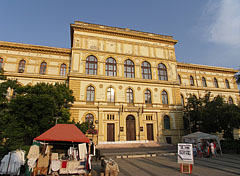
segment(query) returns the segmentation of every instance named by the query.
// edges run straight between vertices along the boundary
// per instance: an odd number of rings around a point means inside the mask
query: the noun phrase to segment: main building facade
[[[170,36],[160,35],[132,30],[125,28],[118,28],[101,25],[92,24],[76,21],[71,27],[71,49],[58,48],[23,44],[8,42],[0,42],[0,65],[4,70],[6,75],[10,78],[17,78],[23,85],[41,82],[53,83],[58,82],[67,82],[73,91],[76,100],[71,108],[71,118],[78,122],[83,122],[88,121],[94,129],[98,131],[96,137],[97,143],[114,142],[141,141],[152,140],[167,143],[176,143],[181,140],[181,136],[185,134],[183,123],[183,107],[187,97],[191,94],[197,97],[203,96],[207,91],[211,91],[213,96],[222,95],[227,102],[237,104],[239,96],[237,86],[233,77],[237,70],[199,65],[182,63],[177,62],[174,47],[177,41]]]

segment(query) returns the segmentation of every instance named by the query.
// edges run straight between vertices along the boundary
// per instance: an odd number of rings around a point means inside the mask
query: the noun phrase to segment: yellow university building
[[[123,143],[152,140],[164,143],[171,143],[176,144],[185,133],[183,125],[183,106],[187,97],[191,94],[197,97],[203,96],[207,91],[211,91],[213,95],[221,95],[230,103],[238,104],[239,98],[238,89],[233,76],[237,71],[232,69],[200,65],[181,63],[177,62],[174,49],[175,45],[178,41],[171,36],[161,35],[137,31],[126,28],[119,28],[92,24],[76,21],[71,27],[71,49],[59,48],[15,43],[9,42],[0,42],[0,65],[4,70],[8,78],[15,78],[24,85],[29,84],[34,84],[41,82],[53,83],[58,82],[67,82],[72,90],[76,99],[71,108],[71,117],[77,122],[83,122],[87,121],[91,123],[91,127],[97,129],[98,133],[95,137],[98,143],[118,142]]]

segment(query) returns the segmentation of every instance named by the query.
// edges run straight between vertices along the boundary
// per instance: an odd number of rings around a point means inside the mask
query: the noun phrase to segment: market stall
[[[34,139],[33,144],[30,149],[27,156],[28,162],[28,171],[34,175],[46,175],[50,174],[54,175],[65,174],[86,174],[90,173],[91,169],[91,157],[90,150],[91,146],[90,145],[90,140],[73,124],[58,124],[53,127]]]

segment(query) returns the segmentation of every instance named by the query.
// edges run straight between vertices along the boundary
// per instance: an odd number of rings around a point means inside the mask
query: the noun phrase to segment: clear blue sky
[[[182,62],[200,64],[233,68],[238,69],[240,65],[240,0],[84,0],[2,0],[0,4],[0,40],[21,43],[70,48],[70,24],[79,21],[125,28],[165,35],[170,35],[179,41],[176,46],[176,51],[177,61]]]

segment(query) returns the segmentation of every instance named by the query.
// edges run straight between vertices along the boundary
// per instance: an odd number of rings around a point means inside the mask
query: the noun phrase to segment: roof
[[[196,133],[192,133],[182,137],[185,138],[192,138],[207,139],[217,139],[219,138],[215,135],[213,135],[201,132],[194,132]]]
[[[73,124],[56,124],[56,125],[45,132],[39,136],[35,138],[34,139],[34,140],[43,141],[58,141],[75,142],[81,142],[88,143],[91,141]]]

